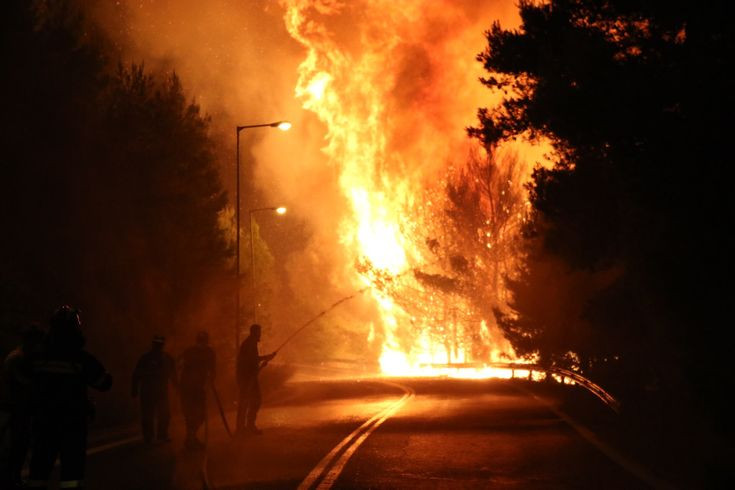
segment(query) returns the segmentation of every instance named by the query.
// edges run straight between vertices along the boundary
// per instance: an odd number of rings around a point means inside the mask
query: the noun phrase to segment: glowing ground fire
[[[490,319],[482,316],[472,304],[460,295],[438,290],[417,279],[413,270],[430,268],[431,257],[425,239],[427,230],[440,228],[441,204],[426,198],[442,188],[441,184],[450,171],[452,158],[466,154],[473,143],[468,140],[464,128],[474,123],[476,108],[489,98],[477,80],[482,70],[472,55],[483,49],[483,15],[476,16],[460,5],[434,0],[340,2],[325,0],[287,0],[285,19],[289,34],[306,48],[306,57],[299,67],[299,79],[295,92],[306,110],[314,112],[327,128],[325,154],[338,172],[340,189],[351,205],[349,217],[340,224],[340,242],[356,259],[355,287],[370,286],[378,315],[366,341],[381,343],[380,367],[385,375],[443,375],[478,378],[511,376],[511,370],[490,367],[489,363],[516,359],[513,350]],[[339,39],[343,32],[349,31],[348,39]]]

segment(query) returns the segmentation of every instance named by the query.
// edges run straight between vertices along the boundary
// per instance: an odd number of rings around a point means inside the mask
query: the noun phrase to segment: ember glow
[[[431,272],[433,259],[426,245],[427,235],[441,228],[443,188],[457,162],[475,143],[467,139],[465,128],[475,123],[476,108],[494,103],[477,79],[483,74],[473,55],[483,49],[482,33],[489,20],[499,18],[498,4],[464,6],[459,2],[427,0],[342,2],[322,0],[292,0],[284,2],[287,31],[306,48],[295,93],[305,109],[314,113],[326,125],[326,144],[322,150],[339,175],[339,187],[351,208],[338,227],[340,244],[355,261],[343,265],[354,271],[354,288],[369,287],[379,313],[365,341],[381,343],[380,367],[385,375],[446,375],[462,377],[511,377],[511,370],[491,367],[486,362],[515,360],[513,350],[489,318],[483,318],[463,296],[433,289],[417,279],[414,271]]]
[[[275,121],[283,131],[293,124],[287,134],[276,131],[253,132],[242,143],[242,157],[252,156],[253,183],[264,195],[252,207],[275,203],[288,205],[289,217],[306,225],[307,234],[288,239],[295,244],[287,256],[276,243],[267,243],[288,276],[288,284],[274,284],[271,313],[276,342],[298,322],[341,297],[368,288],[365,294],[341,305],[325,320],[324,331],[341,330],[328,338],[331,356],[372,362],[378,357],[383,374],[446,374],[479,377],[501,374],[490,363],[516,360],[513,351],[496,326],[489,307],[482,311],[464,294],[434,286],[424,279],[446,275],[450,265],[440,262],[428,239],[442,240],[453,233],[446,229],[446,184],[461,173],[469,154],[483,154],[464,129],[475,124],[477,108],[497,105],[500,99],[477,80],[486,74],[474,57],[487,46],[483,33],[496,20],[509,29],[520,24],[514,0],[351,0],[284,0],[235,6],[227,0],[211,0],[203,16],[200,2],[189,0],[143,3],[127,0],[111,5],[105,2],[91,3],[91,13],[103,23],[133,62],[144,58],[149,65],[169,70],[171,62],[204,110],[214,115],[215,133],[220,134],[224,177],[234,195],[231,128],[239,124]],[[477,246],[496,255],[480,258],[477,249],[464,254],[472,260],[505,264],[501,274],[513,267],[513,252],[501,252],[500,240],[512,236],[515,224],[501,230],[480,224],[476,230]],[[525,168],[511,180],[516,189],[521,189],[535,163],[549,150],[518,142],[508,148],[521,159]],[[319,342],[313,334],[297,338],[292,348],[283,354],[302,358],[311,341]],[[485,305],[503,307],[505,299],[502,281],[486,280],[497,292]]]

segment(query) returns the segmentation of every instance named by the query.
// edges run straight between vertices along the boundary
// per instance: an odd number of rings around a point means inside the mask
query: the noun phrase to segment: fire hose
[[[341,304],[359,295],[372,288],[374,286],[367,286],[358,290],[352,294],[344,297],[334,303],[303,324],[292,333],[273,353],[278,353],[282,348],[302,331],[317,320],[322,317]],[[408,273],[418,270],[418,267],[416,267],[407,269],[402,272],[395,275],[394,278],[400,277]],[[438,260],[427,264],[429,265],[437,263]]]
[[[360,295],[372,287],[367,286],[349,295],[342,298],[323,310],[300,326],[289,335],[275,350],[273,354],[277,354],[281,349],[300,333],[309,326],[341,304]],[[221,401],[213,383],[212,388],[217,406],[219,410],[222,421],[228,434],[232,438],[232,432],[227,421]],[[269,360],[266,360],[259,368],[260,371],[268,364]],[[395,276],[397,277],[416,269],[409,269]]]
[[[274,354],[279,352],[283,347],[302,331],[317,320],[325,315],[339,305],[357,296],[370,288],[366,287],[354,293],[339,300],[300,326],[274,351]],[[232,438],[233,434],[226,417],[225,411],[217,390],[213,382],[212,381],[211,386],[215,401],[222,421],[228,435]],[[266,360],[259,368],[259,370],[263,369],[269,363]]]
[[[222,403],[215,386],[213,381],[211,385],[214,396],[215,401],[217,406],[222,420],[227,433],[231,437],[233,435],[227,420],[223,407]]]
[[[348,296],[342,298],[303,324],[294,331],[273,353],[277,353],[288,343],[302,331],[317,320],[325,315],[339,305],[361,294],[371,287],[365,287]]]

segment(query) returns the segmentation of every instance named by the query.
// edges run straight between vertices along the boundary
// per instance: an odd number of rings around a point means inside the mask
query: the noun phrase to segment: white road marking
[[[632,461],[597,437],[592,431],[578,423],[568,415],[557,408],[550,403],[527,390],[523,388],[518,388],[522,391],[531,396],[550,410],[576,431],[580,436],[603,453],[611,460],[630,473],[653,488],[657,489],[668,490],[675,489],[672,485],[654,475],[646,468]]]
[[[336,481],[350,458],[364,441],[384,422],[395,413],[411,398],[416,394],[411,388],[395,383],[383,382],[392,386],[396,386],[404,391],[404,396],[371,418],[347,436],[326,455],[299,485],[298,490],[309,490],[330,465],[332,466],[316,487],[320,490],[329,490]],[[337,456],[345,446],[348,446],[336,461]]]
[[[304,490],[309,489],[316,479],[321,475],[324,470],[336,456],[340,450],[362,431],[373,423],[383,415],[387,409],[384,410],[375,415],[355,430],[345,438],[327,454],[307,476],[298,487],[298,490]],[[387,408],[390,408],[394,405],[392,404]]]

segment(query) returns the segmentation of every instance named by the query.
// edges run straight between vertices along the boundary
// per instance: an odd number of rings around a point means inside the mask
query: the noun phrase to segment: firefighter
[[[164,349],[165,339],[161,336],[154,336],[152,343],[151,350],[141,356],[135,368],[132,379],[132,394],[134,398],[140,395],[141,420],[143,436],[146,443],[152,443],[154,436],[154,424],[157,428],[157,440],[161,442],[170,442],[168,432],[170,414],[168,392],[169,381],[175,388],[177,385],[175,364],[173,359]]]
[[[88,419],[92,413],[87,391],[88,386],[100,391],[108,391],[112,384],[112,378],[99,361],[84,349],[85,339],[82,332],[79,311],[68,306],[62,306],[56,311],[51,319],[48,333],[39,353],[30,357],[30,369],[33,410],[33,438],[29,488],[47,488],[47,481],[58,455],[60,462],[60,488],[82,488],[86,461],[87,429]]]
[[[186,426],[186,433],[185,448],[190,449],[199,449],[205,446],[197,438],[197,432],[204,422],[206,415],[206,383],[213,383],[215,376],[215,353],[209,345],[209,336],[207,332],[202,331],[197,334],[195,345],[187,349],[180,358],[181,366],[181,372],[179,386],[179,393]]]
[[[22,331],[22,344],[8,354],[2,366],[2,372],[0,376],[0,488],[22,488],[21,470],[25,462],[30,443],[31,413],[31,381],[28,370],[28,359],[36,352],[43,338],[44,332],[38,325],[31,325]]]
[[[237,359],[236,375],[239,389],[239,398],[236,427],[239,434],[262,434],[261,430],[256,427],[255,422],[261,403],[261,394],[258,379],[258,373],[276,354],[275,352],[261,357],[258,351],[258,343],[261,337],[261,325],[253,324],[250,328],[250,335],[241,343]]]

